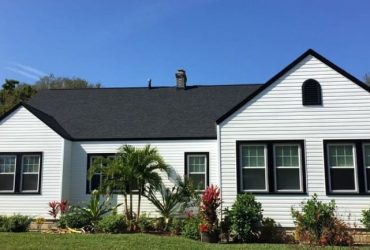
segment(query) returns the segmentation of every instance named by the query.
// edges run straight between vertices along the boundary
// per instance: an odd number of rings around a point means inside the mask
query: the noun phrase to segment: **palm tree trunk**
[[[138,196],[138,203],[137,212],[137,216],[136,221],[139,222],[140,213],[141,207],[141,199],[142,189],[140,186]]]
[[[129,188],[130,202],[130,213],[129,211],[130,217],[130,231],[133,231],[134,230],[133,221],[133,197],[132,193],[131,184]]]
[[[127,220],[131,219],[129,217],[128,204],[127,193],[125,193],[124,196],[125,210],[126,221]]]

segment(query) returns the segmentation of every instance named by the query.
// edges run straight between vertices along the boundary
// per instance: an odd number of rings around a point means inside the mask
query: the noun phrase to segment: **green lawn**
[[[104,234],[86,235],[71,234],[63,235],[50,234],[32,233],[0,233],[0,250],[9,249],[90,249],[88,250],[97,249],[128,249],[132,250],[137,249],[158,249],[162,250],[171,249],[200,249],[204,250],[209,249],[265,249],[271,250],[280,249],[302,249],[302,247],[295,245],[263,244],[207,244],[191,240],[181,237],[160,236],[144,234],[133,234],[111,235]]]

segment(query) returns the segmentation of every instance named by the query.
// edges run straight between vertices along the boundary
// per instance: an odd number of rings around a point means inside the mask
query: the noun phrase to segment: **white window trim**
[[[24,154],[22,155],[21,168],[20,187],[20,192],[23,193],[31,193],[38,192],[40,188],[39,186],[40,182],[40,178],[41,162],[41,156],[37,154]],[[24,172],[23,170],[24,164],[23,166],[24,158],[24,157],[28,157],[30,156],[34,156],[38,157],[39,170],[37,173],[38,176],[37,181],[37,189],[35,190],[23,190],[23,174],[36,174],[36,172]]]
[[[274,143],[273,146],[273,161],[274,181],[274,188],[276,193],[280,193],[299,192],[303,192],[303,181],[302,160],[302,149],[300,144],[296,143]],[[285,167],[277,167],[276,160],[276,146],[298,146],[298,167],[289,166]],[[299,181],[300,188],[298,189],[288,189],[280,190],[278,189],[277,176],[277,169],[298,169],[299,171]]]
[[[14,171],[13,173],[0,173],[2,175],[8,175],[13,174],[13,189],[11,190],[0,190],[0,193],[6,193],[13,192],[14,194],[15,190],[16,174],[17,159],[17,155],[14,155],[10,154],[8,155],[0,155],[2,156],[9,157],[13,157],[15,158],[15,162]]]
[[[207,171],[208,159],[207,154],[203,154],[199,153],[200,154],[193,153],[189,153],[191,154],[187,154],[187,167],[186,165],[187,171],[187,177],[190,178],[188,177],[192,174],[204,174],[204,183],[205,189],[200,189],[202,190],[195,189],[195,191],[200,192],[200,191],[204,191],[207,187],[207,177],[208,173]],[[190,162],[190,157],[198,157],[200,156],[205,158],[204,166],[205,170],[204,172],[190,172],[189,168]]]
[[[268,170],[267,166],[268,162],[267,150],[267,146],[266,144],[262,144],[250,143],[252,144],[246,143],[244,143],[240,145],[239,150],[240,160],[239,158],[240,170],[240,187],[239,187],[242,192],[268,192],[269,187],[268,178]],[[263,146],[264,148],[264,167],[244,167],[242,163],[242,157],[243,159],[242,153],[242,149],[243,147],[247,147],[249,146]],[[243,175],[242,170],[245,169],[264,169],[265,171],[265,189],[243,189]]]
[[[370,171],[370,165],[368,166],[366,165],[366,161],[365,148],[366,146],[370,146],[370,143],[363,143],[362,146],[363,154],[362,158],[363,157],[364,174],[365,182],[365,187],[366,193],[370,193],[370,189],[366,188],[368,187],[368,182],[370,182],[370,180],[368,180],[367,176],[367,172],[368,168]]]
[[[329,143],[326,145],[327,156],[326,154],[327,161],[327,165],[328,171],[327,169],[328,175],[329,189],[330,193],[357,193],[359,192],[358,181],[358,175],[356,153],[356,145],[353,143],[343,143],[337,142],[339,143]],[[331,176],[331,172],[330,169],[353,169],[354,171],[355,190],[332,190]],[[352,146],[353,156],[353,167],[339,167],[335,166],[331,167],[330,164],[330,152],[329,147],[332,146]]]

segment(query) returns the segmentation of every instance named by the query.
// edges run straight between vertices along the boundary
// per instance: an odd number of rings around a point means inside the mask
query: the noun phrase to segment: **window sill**
[[[258,195],[276,195],[280,196],[289,195],[295,195],[306,196],[309,194],[306,192],[275,192],[252,192],[242,191],[238,191],[238,194],[251,193],[249,194]]]
[[[331,196],[370,196],[370,193],[366,193],[352,192],[327,192],[326,195]]]
[[[41,195],[41,192],[0,192],[0,196],[3,195]]]

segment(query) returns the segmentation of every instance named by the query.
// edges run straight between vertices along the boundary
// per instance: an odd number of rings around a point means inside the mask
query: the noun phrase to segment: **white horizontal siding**
[[[362,88],[341,75],[312,56],[309,56],[221,124],[221,148],[222,194],[224,203],[223,207],[231,206],[235,199],[237,191],[236,182],[236,140],[282,140],[293,139],[305,141],[307,187],[310,196],[316,192],[321,200],[328,201],[335,198],[339,213],[346,221],[348,214],[351,214],[351,223],[356,222],[360,224],[358,220],[361,216],[361,210],[370,207],[370,196],[326,196],[323,148],[323,139],[370,139],[370,94]],[[290,210],[292,206],[298,206],[301,201],[308,198],[308,196],[280,195],[257,195],[257,199],[261,202],[264,210],[264,215],[273,218],[283,226],[293,226]],[[315,79],[322,85],[323,107],[302,106],[301,89],[302,83],[309,78]]]
[[[0,194],[0,215],[10,215],[16,213],[33,216],[42,216],[48,218],[48,202],[52,200],[61,200],[61,175],[63,164],[63,152],[62,152],[64,140],[56,133],[26,109],[22,107],[20,107],[0,123],[0,152],[43,152],[43,157],[41,183],[41,194],[35,195],[28,195],[14,194],[8,195],[4,194]]]
[[[99,141],[95,142],[73,142],[72,150],[71,173],[71,177],[70,196],[71,202],[75,204],[83,202],[89,199],[89,195],[86,194],[87,164],[87,154],[96,153],[116,153],[119,147],[128,144],[137,147],[142,147],[149,143],[152,147],[156,147],[165,161],[179,176],[184,177],[184,156],[185,152],[209,152],[209,166],[210,172],[209,176],[211,184],[218,184],[218,173],[217,142],[216,140],[172,140],[170,141],[151,141],[129,142],[126,141],[110,142]],[[141,211],[148,213],[153,216],[156,215],[154,207],[144,198]],[[174,182],[163,173],[163,180],[166,185],[172,187]],[[120,195],[114,195],[114,199],[118,202],[123,204],[123,197]],[[135,196],[134,204],[137,204]],[[121,210],[124,209],[122,205]]]

